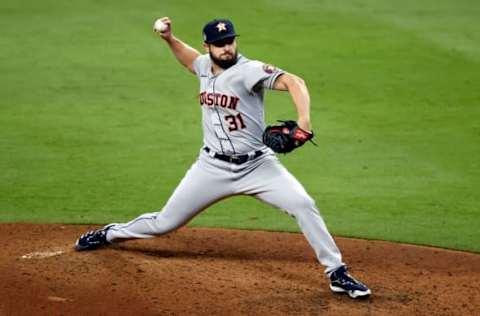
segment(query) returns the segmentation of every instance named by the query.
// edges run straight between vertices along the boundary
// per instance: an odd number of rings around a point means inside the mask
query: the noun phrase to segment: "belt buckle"
[[[229,162],[232,163],[236,163],[240,162],[240,158],[236,155],[233,155],[229,156]]]

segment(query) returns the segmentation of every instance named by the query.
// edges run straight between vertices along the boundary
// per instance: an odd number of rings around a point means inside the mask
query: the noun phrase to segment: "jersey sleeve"
[[[192,64],[193,70],[194,70],[197,77],[200,77],[202,75],[206,75],[207,71],[208,73],[209,61],[209,56],[206,54],[202,55],[200,55],[196,58],[194,60]]]
[[[264,63],[259,61],[252,61],[248,63],[245,80],[245,86],[248,91],[255,91],[261,88],[272,89],[275,81],[284,71],[269,64]]]

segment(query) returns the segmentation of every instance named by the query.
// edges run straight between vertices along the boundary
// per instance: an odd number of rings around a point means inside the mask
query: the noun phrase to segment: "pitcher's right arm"
[[[161,32],[154,30],[160,37],[164,39],[169,46],[172,52],[175,56],[177,60],[191,72],[195,74],[193,67],[193,62],[200,54],[198,51],[174,36],[171,29],[172,22],[168,17],[160,18],[168,27],[164,32]]]

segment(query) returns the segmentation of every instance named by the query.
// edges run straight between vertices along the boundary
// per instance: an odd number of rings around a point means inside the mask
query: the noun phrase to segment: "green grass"
[[[201,2],[181,1],[105,1],[41,2],[3,0],[0,5],[0,221],[99,223],[128,220],[139,214],[160,209],[195,158],[201,144],[200,111],[196,98],[198,87],[195,77],[182,70],[164,44],[150,32],[155,17],[167,15],[173,18],[175,34],[201,50],[200,29],[206,21],[218,16],[231,16],[240,35],[240,51],[250,58],[263,60],[300,75],[306,80],[311,92],[313,124],[319,148],[308,145],[296,152],[281,158],[316,200],[331,231],[338,235],[391,240],[476,251],[480,251],[480,26],[480,4],[476,1],[343,1],[224,1],[215,3],[215,9]],[[298,227],[291,218],[251,198],[237,197],[217,204],[195,219],[191,225],[296,231]],[[267,97],[267,119],[294,118],[295,112],[287,94],[270,92]]]

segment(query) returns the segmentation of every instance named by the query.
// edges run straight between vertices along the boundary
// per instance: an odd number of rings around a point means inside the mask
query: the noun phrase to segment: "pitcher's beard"
[[[212,61],[217,65],[223,69],[227,69],[236,64],[238,58],[238,54],[239,53],[235,52],[233,58],[228,60],[224,60],[216,58],[211,52],[209,54]]]

